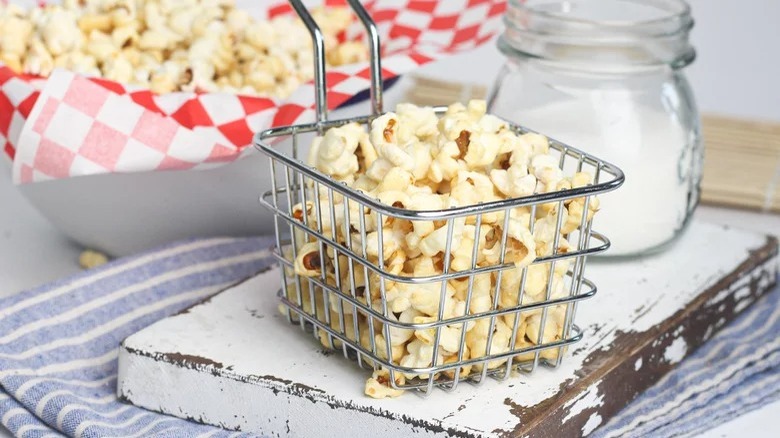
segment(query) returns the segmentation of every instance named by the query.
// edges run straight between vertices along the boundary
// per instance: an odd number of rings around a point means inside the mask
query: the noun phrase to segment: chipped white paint
[[[643,361],[642,357],[639,357],[635,363],[634,367],[635,371],[637,371],[642,368]]]
[[[565,422],[577,416],[586,410],[602,406],[604,402],[604,394],[600,394],[599,387],[602,381],[600,381],[590,385],[588,388],[579,395],[565,404],[564,409],[569,411],[562,421]]]
[[[744,288],[742,289],[737,291],[734,295],[734,299],[738,301],[742,300],[750,295],[750,289],[748,288]]]
[[[616,332],[645,331],[666,319],[717,281],[717,274],[733,270],[747,257],[750,250],[761,246],[766,239],[759,235],[695,222],[677,245],[662,255],[630,261],[589,260],[586,275],[599,286],[599,295],[577,307],[577,324],[591,332],[595,324],[601,325],[600,336],[588,336],[574,347],[558,370],[539,369],[531,376],[521,376],[502,383],[489,380],[482,386],[462,385],[452,393],[436,391],[425,399],[411,394],[392,400],[372,400],[361,394],[366,374],[342,358],[321,355],[319,343],[288,323],[277,312],[278,271],[266,273],[214,298],[207,304],[159,322],[126,339],[126,346],[148,353],[180,353],[207,358],[222,363],[231,377],[274,376],[314,388],[315,399],[340,401],[362,410],[384,410],[384,415],[405,416],[480,436],[489,435],[494,429],[513,430],[519,421],[503,400],[509,399],[519,406],[530,407],[560,394],[560,389],[571,386],[586,357],[596,350],[608,350]],[[333,408],[323,402],[314,402],[278,390],[281,386],[240,383],[236,380],[157,361],[120,349],[119,392],[129,396],[135,404],[181,416],[199,418],[214,424],[271,434],[333,436],[337,434],[381,436],[403,436],[422,432],[422,428],[353,409]],[[582,406],[598,406],[600,395],[595,393],[582,401]]]
[[[714,327],[710,326],[706,329],[704,336],[703,335],[703,339],[708,340],[712,336],[713,332],[713,328]]]
[[[725,289],[712,298],[707,301],[708,305],[716,304],[726,299],[729,295],[733,293],[737,301],[749,295],[750,291],[750,283],[752,280],[749,276],[745,276],[738,279],[729,289]],[[777,272],[780,268],[780,259],[776,258],[765,261],[762,265],[760,269]],[[769,277],[763,277],[759,279],[757,286],[763,288],[767,287],[768,283],[772,279]],[[717,309],[721,312],[725,310],[725,304],[723,304]]]
[[[582,436],[586,436],[596,429],[603,421],[602,417],[595,411],[588,419],[586,423],[582,426]]]
[[[709,305],[718,303],[726,299],[731,293],[732,292],[728,289],[724,289],[715,296],[712,298],[708,300],[707,304]]]
[[[735,306],[735,310],[736,312],[740,312],[753,303],[753,299],[744,299],[738,302],[737,302]]]
[[[680,362],[685,356],[687,352],[688,348],[686,341],[681,337],[677,337],[679,338],[674,339],[670,345],[665,349],[664,354],[664,359],[669,363],[674,364]]]

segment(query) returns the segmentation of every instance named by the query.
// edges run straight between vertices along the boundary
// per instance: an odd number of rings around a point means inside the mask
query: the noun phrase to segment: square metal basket
[[[514,370],[533,371],[538,365],[559,366],[567,347],[581,339],[582,331],[573,323],[578,303],[595,295],[597,288],[584,276],[587,256],[607,250],[610,241],[593,230],[589,207],[595,195],[615,190],[625,178],[618,167],[550,138],[550,152],[557,155],[565,176],[584,171],[593,175],[593,183],[584,187],[441,210],[421,211],[387,205],[321,173],[301,160],[313,138],[330,128],[353,122],[368,125],[381,113],[381,74],[377,29],[357,0],[348,1],[366,27],[371,45],[372,88],[372,114],[348,120],[327,121],[324,79],[324,43],[314,21],[299,1],[290,1],[314,37],[317,123],[272,128],[256,135],[255,145],[268,159],[272,190],[262,194],[261,204],[273,212],[277,248],[275,255],[282,267],[282,288],[279,294],[289,320],[312,334],[328,348],[337,349],[366,369],[382,368],[390,372],[387,384],[397,389],[416,389],[429,394],[435,386],[452,391],[462,380],[480,384],[488,376],[506,380]],[[436,271],[418,276],[389,259],[391,240],[386,236],[388,224],[411,226],[432,221],[445,237],[446,247],[432,259]],[[509,220],[522,213],[532,234],[537,226],[555,226],[555,240],[528,266],[520,268],[505,259],[507,245],[513,245],[507,234]],[[435,309],[422,318],[404,321],[388,307],[388,295],[397,291],[426,293]],[[479,242],[484,237],[485,224],[497,232],[490,236],[500,255],[492,264],[480,260]],[[411,337],[428,340],[425,348],[416,349],[414,363],[398,359],[409,352],[398,350]],[[305,243],[311,251],[308,261],[316,275],[300,275],[294,268]],[[478,297],[490,301],[486,311],[473,312],[471,302]],[[526,284],[542,278],[543,289],[534,294],[526,293]],[[453,293],[465,299],[466,309],[452,311]],[[574,199],[582,209],[576,217],[565,209]],[[518,135],[533,131],[506,122]],[[483,339],[468,334],[479,329]],[[474,227],[472,238],[463,234]]]

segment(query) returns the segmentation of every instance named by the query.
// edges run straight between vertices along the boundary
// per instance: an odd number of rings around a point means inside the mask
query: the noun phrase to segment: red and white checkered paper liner
[[[303,85],[289,98],[282,100],[234,95],[225,93],[174,93],[155,95],[148,90],[134,88],[110,81],[80,76],[68,71],[56,70],[46,79],[19,76],[0,64],[0,141],[5,155],[13,161],[13,180],[18,184],[102,173],[195,169],[233,161],[254,150],[250,146],[253,133],[270,127],[313,121],[314,91],[312,84]],[[505,9],[504,0],[378,0],[365,3],[366,7],[378,25],[383,43],[383,74],[386,79],[402,74],[445,55],[472,49],[492,38],[500,28],[500,18]],[[333,109],[369,86],[369,69],[367,63],[328,69],[328,106]],[[259,17],[292,13],[288,5],[275,0]],[[364,32],[357,20],[344,37],[357,40]],[[251,3],[238,0],[239,8]]]

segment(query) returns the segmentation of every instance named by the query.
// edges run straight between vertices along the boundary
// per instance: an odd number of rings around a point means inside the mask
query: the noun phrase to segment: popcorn
[[[384,204],[392,206],[397,208],[406,209],[412,199],[403,191],[399,190],[389,190],[385,191],[377,192],[376,198]],[[391,225],[396,219],[387,215],[382,215],[382,226]],[[371,217],[373,222],[378,223],[379,220],[377,211],[372,211],[369,216]]]
[[[397,249],[385,262],[385,272],[392,275],[397,275],[401,273],[404,267],[407,257],[405,251],[402,249]]]
[[[310,242],[302,246],[298,251],[298,255],[295,260],[295,273],[306,277],[320,276],[322,269],[321,258],[319,244],[315,242]]]
[[[415,261],[412,272],[414,277],[420,278],[427,277],[439,274],[442,272],[440,268],[436,266],[432,258],[421,257]],[[440,283],[438,285],[440,288]]]
[[[232,35],[227,32],[223,24],[217,22],[213,22],[208,26],[206,34],[194,40],[191,44],[188,51],[188,59],[192,65],[202,63],[213,66],[216,75],[225,75],[234,71],[234,60],[232,50]]]
[[[389,228],[383,228],[382,239],[382,258],[386,261],[402,246],[403,236]],[[372,231],[366,235],[366,256],[375,260],[379,259],[379,235],[378,231]]]
[[[413,330],[398,328],[400,327],[388,326],[389,334],[392,346],[403,345],[412,338],[416,334]],[[401,312],[397,320],[402,323],[409,324],[414,323],[416,319],[422,315],[420,312],[411,307]],[[389,319],[395,319],[394,315]]]
[[[510,213],[510,218],[508,222],[507,230],[506,249],[503,260],[504,263],[514,263],[518,269],[528,265],[535,259],[537,254],[535,237],[531,233],[527,227],[527,221],[524,216],[520,219],[512,218]],[[486,248],[483,252],[485,260],[488,264],[498,264],[501,260],[502,250],[500,242],[496,241],[493,246],[488,248],[486,243]]]
[[[537,179],[533,174],[529,174],[524,166],[512,165],[507,170],[493,169],[490,172],[490,179],[497,189],[504,195],[509,198],[515,198],[528,196],[533,194],[537,184]]]
[[[412,289],[410,296],[411,306],[428,316],[438,316],[441,302],[442,288],[440,281],[415,285]],[[445,287],[444,297],[444,315],[454,315],[456,301],[453,297],[455,291],[449,283]]]
[[[359,146],[355,153],[358,160],[359,167],[358,172],[363,173],[377,160],[378,156],[376,149],[372,143],[369,140],[368,136],[363,135],[360,139]]]
[[[526,267],[527,271],[525,287],[526,293],[532,296],[537,296],[542,294],[549,278],[549,264],[536,264]]]
[[[113,26],[116,28],[131,25],[137,27],[140,25],[139,21],[142,17],[138,8],[138,2],[131,0],[115,0],[106,2],[105,12],[111,17]]]
[[[467,150],[463,158],[470,169],[480,169],[492,163],[495,159],[499,151],[500,145],[500,139],[492,132],[478,132],[469,134],[469,141]]]
[[[313,213],[314,206],[314,202],[310,201],[307,201],[304,209],[304,204],[300,203],[293,206],[291,215],[295,219],[301,222],[303,222],[309,218]]]
[[[14,53],[9,53],[8,52],[0,54],[0,61],[6,65],[15,72],[19,73],[23,72],[22,58],[18,55]]]
[[[420,242],[418,246],[424,256],[432,257],[443,252],[447,249],[446,245],[449,227],[445,225],[436,229],[423,238]],[[452,227],[450,251],[457,251],[460,246],[465,225],[465,217],[457,218],[452,221]]]
[[[536,243],[536,256],[545,256],[552,255],[558,219],[557,215],[552,214],[540,219],[536,219],[533,238]],[[557,252],[567,252],[570,246],[567,240],[563,237],[559,235]],[[564,209],[559,213],[565,216],[561,219],[562,224],[568,222],[566,210]]]
[[[365,174],[363,174],[357,177],[352,185],[352,188],[365,193],[369,193],[375,190],[378,185],[376,181],[372,179]]]
[[[40,39],[35,38],[30,41],[30,48],[24,62],[23,69],[24,73],[36,75],[46,75],[50,74],[54,67],[54,60]]]
[[[324,34],[329,35],[334,35],[346,28],[352,21],[352,15],[351,11],[345,8],[339,8],[330,7],[326,8],[316,8],[311,11],[312,16],[318,23]]]
[[[388,397],[397,397],[403,394],[403,390],[393,389],[390,383],[390,375],[388,371],[383,369],[373,371],[372,377],[368,379],[365,385],[365,394],[373,398],[380,399]],[[405,379],[402,373],[395,373],[396,379],[395,381],[396,385],[404,385]]]
[[[393,345],[391,343],[390,352],[391,357],[388,357],[388,352],[387,343],[384,335],[380,333],[375,335],[375,342],[377,355],[380,359],[395,363],[399,362],[406,352],[405,345],[404,343]]]
[[[321,293],[314,293],[315,306],[312,306],[311,295],[311,291],[315,286],[311,285],[309,281],[305,278],[300,280],[301,292],[301,301],[298,300],[296,285],[295,283],[289,283],[285,285],[285,296],[303,309],[306,313],[314,315],[315,313],[324,323],[325,317],[325,311],[324,300]],[[286,311],[282,311],[281,313],[286,313]]]
[[[593,176],[589,173],[585,172],[577,172],[572,176],[571,181],[571,186],[574,188],[580,188],[592,184],[593,180]]]
[[[493,115],[488,114],[484,114],[479,120],[479,127],[483,133],[497,134],[502,133],[507,130],[507,124],[501,119]]]
[[[77,18],[75,12],[56,7],[48,9],[37,26],[37,31],[49,51],[53,55],[58,55],[79,48],[83,41],[84,37],[77,25]]]
[[[395,191],[405,191],[414,183],[414,176],[409,172],[400,167],[390,167],[386,173],[384,173],[374,191],[376,192]],[[383,159],[379,159],[374,162],[375,165],[385,162]]]
[[[411,146],[407,147],[407,152],[411,155],[413,164],[411,171],[411,173],[417,181],[424,179],[428,172],[432,163],[432,159],[430,151],[431,147],[419,141],[412,141]]]
[[[583,215],[584,205],[584,201],[582,198],[578,198],[571,201],[568,206],[568,214],[566,220],[562,225],[561,230],[562,234],[568,234],[579,228]],[[596,212],[599,210],[600,203],[597,197],[591,197],[589,203],[586,222],[591,220]]]
[[[470,205],[492,201],[498,199],[493,192],[494,187],[489,177],[481,173],[461,170],[457,173],[455,177],[451,182],[450,198],[457,201],[458,205]]]
[[[255,21],[248,12],[236,9],[233,0],[218,1],[204,0],[166,1],[104,0],[71,1],[25,10],[15,5],[0,5],[0,60],[17,72],[45,76],[51,74],[53,58],[55,66],[72,69],[77,72],[146,87],[157,93],[177,91],[224,91],[283,98],[289,96],[301,84],[313,79],[311,40],[303,23],[289,16],[280,16],[268,21]],[[351,41],[338,42],[336,36],[352,24],[352,15],[347,7],[330,7],[311,11],[325,35],[329,65],[340,65],[365,61],[369,56],[362,42]],[[181,80],[183,75],[171,73],[170,67],[160,68],[168,61],[182,62],[181,70],[189,69],[188,80]],[[66,60],[87,54],[97,59],[97,65],[83,65]],[[149,65],[138,65],[138,54],[151,55],[156,61]],[[125,59],[117,61],[115,57],[129,50],[134,51],[134,56],[125,55]],[[125,61],[129,61],[133,67],[128,75]],[[31,41],[40,41],[45,53],[38,46]]]
[[[178,8],[175,12],[169,16],[166,23],[170,30],[182,37],[186,37],[193,29],[197,17],[203,12],[202,8],[193,8],[189,9],[185,8]],[[202,35],[199,31],[197,35]]]
[[[438,182],[445,180],[450,180],[456,175],[459,170],[466,170],[466,163],[458,159],[461,155],[461,148],[457,141],[451,140],[445,141],[438,151],[438,153],[432,161],[427,176],[431,181]],[[462,133],[467,133],[458,137],[461,143],[468,143],[468,131],[463,130]]]
[[[341,331],[341,325],[343,321],[344,329],[343,334],[348,339],[354,341],[358,340],[355,331],[355,320],[354,315],[349,314],[345,314],[341,321],[336,310],[330,310],[330,327],[336,331]],[[324,330],[319,330],[319,338],[322,345],[327,348],[343,348],[343,342],[334,336],[332,340],[333,345],[331,347],[331,337],[328,332]],[[359,318],[358,323],[358,330],[362,337],[363,333],[369,333],[368,323]],[[338,308],[338,304],[334,306],[333,301],[342,301],[337,297],[329,293],[330,309]],[[321,306],[318,300],[318,312],[321,307],[322,313],[319,315],[324,315],[324,302]],[[317,297],[321,297],[318,293]]]
[[[127,83],[131,82],[133,78],[133,64],[122,55],[118,55],[105,61],[103,65],[103,75],[106,79],[113,80],[118,82]]]
[[[487,235],[492,231],[492,227],[488,225],[481,225],[478,234],[478,241],[475,242],[474,238],[477,233],[475,225],[465,225],[463,232],[461,244],[453,253],[453,258],[449,267],[454,271],[464,271],[472,268],[472,264],[477,267],[485,260],[484,253],[485,247],[487,243]],[[476,242],[477,246],[476,259],[472,256],[474,255],[473,251]]]
[[[398,137],[405,142],[414,138],[424,142],[434,141],[438,133],[438,118],[432,107],[419,107],[415,105],[406,103],[399,103],[396,108],[398,119]]]
[[[543,332],[541,335],[541,343],[547,344],[561,340],[563,335],[563,328],[565,320],[565,307],[561,306],[557,306],[548,310]],[[541,311],[539,313],[529,316],[525,323],[526,329],[526,335],[532,344],[539,344],[541,325]],[[546,349],[541,352],[540,357],[552,360],[557,358],[558,351],[557,347],[552,349]]]
[[[476,358],[490,355],[491,356],[509,352],[509,342],[511,338],[511,328],[500,319],[496,319],[493,325],[492,337],[488,347],[488,340],[490,328],[490,318],[482,318],[476,322],[475,328],[466,334],[466,345],[468,346],[472,358]],[[487,368],[492,369],[498,367],[505,363],[507,359],[491,360],[487,364]],[[480,371],[484,365],[476,363],[475,368]]]
[[[414,339],[406,347],[408,353],[401,360],[399,365],[406,368],[422,368],[431,367],[433,363],[433,346],[427,345],[418,339]],[[411,379],[417,377],[424,379],[428,378],[431,375],[427,374],[420,375],[405,373],[404,375],[407,379]],[[440,348],[437,354],[435,364],[443,364],[443,355]]]
[[[468,102],[467,107],[467,112],[470,118],[477,121],[481,119],[486,113],[487,109],[487,101],[478,99],[473,99]]]
[[[94,13],[86,13],[77,20],[79,29],[83,32],[87,34],[94,30],[97,30],[103,32],[110,32],[113,26],[113,21],[111,16]]]
[[[0,50],[2,51],[3,61],[13,68],[15,66],[6,61],[13,59],[17,62],[13,63],[21,66],[21,58],[25,55],[27,43],[33,32],[33,24],[25,15],[25,11],[15,4],[0,5]],[[22,71],[20,67],[14,71]]]
[[[396,131],[396,127],[398,124],[398,116],[392,112],[388,112],[373,120],[371,124],[370,136],[370,140],[376,149],[379,155],[386,159],[392,164],[399,167],[408,166],[411,159],[399,146]],[[410,170],[410,167],[404,170]]]
[[[432,161],[429,150],[420,140],[417,136],[418,131],[424,139],[431,135],[432,128],[425,125],[425,114],[420,115],[423,119],[421,125],[419,120],[410,124],[409,119],[414,117],[409,115],[410,111],[406,110],[403,117],[391,112],[380,116],[371,123],[370,142],[376,149],[377,154],[390,163],[381,165],[387,168],[391,165],[409,173],[416,179],[423,179],[427,173]],[[402,121],[406,122],[405,129],[396,129]],[[375,170],[373,174],[379,176],[380,174]],[[425,113],[425,108],[418,111]]]
[[[120,49],[114,43],[109,35],[98,30],[93,30],[89,35],[86,41],[85,52],[101,62],[110,59],[118,54]],[[83,52],[71,52],[71,54],[81,53]]]
[[[355,339],[383,361],[414,370],[505,354],[562,339],[565,306],[548,307],[545,327],[540,327],[543,307],[517,312],[517,307],[564,297],[571,291],[566,277],[572,260],[556,260],[553,270],[550,263],[534,263],[538,258],[569,251],[568,234],[578,229],[586,198],[480,213],[468,212],[451,220],[429,220],[424,212],[419,219],[398,219],[348,199],[310,181],[305,187],[308,202],[292,206],[291,217],[321,231],[335,243],[326,243],[322,262],[318,243],[300,233],[294,235],[300,248],[293,272],[302,277],[320,276],[349,296],[386,316],[373,321],[374,331],[344,327],[343,337]],[[368,132],[358,124],[348,124],[328,130],[314,140],[307,161],[319,171],[395,209],[428,212],[586,186],[593,181],[587,172],[565,176],[545,137],[534,133],[517,135],[501,119],[486,114],[485,101],[471,101],[468,105],[452,104],[440,119],[432,109],[405,104],[374,119]],[[350,302],[341,309],[342,297],[325,295],[330,301],[331,320],[343,312],[346,323],[366,325],[369,316]],[[508,359],[493,359],[483,363],[438,372],[436,378],[451,378],[504,365]],[[376,397],[388,396],[388,374],[375,374],[365,386]],[[337,249],[348,237],[352,248],[375,266],[364,269],[349,259]],[[264,70],[270,87],[276,74],[290,68],[282,58]],[[539,356],[554,361],[559,349],[545,349]],[[598,199],[589,198],[588,218],[598,210]],[[428,378],[429,374],[399,373],[401,379]],[[516,360],[534,359],[533,352],[514,355]],[[321,206],[323,218],[312,217],[316,202]],[[466,322],[450,322],[465,315],[480,317]],[[514,264],[476,274],[472,269],[493,268],[506,264]],[[484,316],[498,310],[506,310],[502,316]],[[414,277],[408,282],[395,277]],[[449,252],[446,238],[451,234]],[[238,76],[230,84],[239,84]]]
[[[493,307],[493,300],[491,293],[493,289],[493,285],[490,274],[475,275],[472,284],[472,295],[469,310],[471,314],[477,314],[490,311]]]
[[[460,368],[459,376],[464,377],[468,376],[471,373],[472,365],[467,365]],[[449,356],[445,356],[444,364],[449,364],[454,363],[458,361],[458,354],[454,354]],[[446,377],[450,379],[455,379],[456,369],[449,369],[442,372]],[[468,360],[470,357],[471,359],[469,347],[464,346],[461,360]]]
[[[411,308],[411,295],[412,289],[408,283],[395,283],[392,288],[388,289],[385,294],[388,307],[392,312],[397,313],[405,312],[407,310]]]
[[[328,51],[326,55],[328,62],[333,65],[341,65],[357,63],[367,58],[367,49],[362,43],[353,41],[351,42],[346,42],[337,46],[332,50]]]
[[[548,139],[544,136],[540,134],[536,133],[526,133],[519,137],[520,141],[526,145],[530,146],[531,152],[535,155],[546,154],[549,150],[549,143]]]
[[[192,79],[192,71],[187,68],[185,64],[173,61],[167,61],[150,73],[150,90],[156,93],[166,93],[175,91]]]
[[[108,256],[100,252],[93,250],[86,249],[82,252],[79,257],[78,262],[80,267],[84,269],[89,269],[97,267],[103,265],[109,261]]]
[[[562,170],[558,166],[558,159],[546,154],[540,154],[534,156],[531,161],[530,170],[539,181],[549,187],[555,184],[563,178]]]
[[[362,127],[355,123],[338,127],[328,130],[316,149],[315,161],[314,166],[329,175],[337,177],[355,174],[358,170],[357,158],[355,152],[359,145],[360,140],[364,133]]]
[[[439,344],[444,353],[457,353],[460,348],[460,343],[462,328],[460,324],[449,326],[443,326],[438,329],[441,331]],[[414,335],[417,339],[430,346],[434,345],[436,338],[436,328],[420,330],[414,331]],[[414,323],[419,324],[435,322],[437,318],[424,316],[419,316],[414,318]]]

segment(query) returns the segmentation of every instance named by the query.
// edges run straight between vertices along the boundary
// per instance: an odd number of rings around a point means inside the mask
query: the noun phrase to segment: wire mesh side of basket
[[[364,367],[381,367],[390,371],[393,386],[430,392],[434,386],[452,390],[462,381],[483,382],[488,375],[505,379],[515,370],[533,371],[539,364],[558,366],[567,346],[579,340],[582,335],[573,323],[578,302],[595,295],[595,285],[583,277],[587,256],[607,249],[608,239],[593,230],[589,207],[594,195],[610,189],[615,177],[600,162],[554,141],[551,147],[559,153],[561,167],[571,172],[590,171],[595,177],[594,184],[585,190],[562,191],[552,196],[522,198],[491,205],[468,206],[464,211],[416,212],[391,210],[304,165],[297,157],[307,142],[306,132],[295,132],[273,147],[279,155],[287,147],[293,159],[281,160],[268,153],[272,189],[263,195],[261,203],[273,212],[277,249],[276,256],[283,267],[281,297],[289,319],[308,331],[328,348],[338,349]],[[410,230],[417,224],[438,222],[446,235],[440,253],[430,258],[437,269],[422,276],[394,264],[385,256],[387,222]],[[507,222],[521,217],[531,234],[540,226],[552,227],[553,240],[530,267],[520,269],[504,258],[509,240]],[[403,321],[390,305],[401,287],[433,297],[431,307],[421,320]],[[429,341],[416,364],[400,363],[398,355],[409,352],[399,350],[409,338]],[[487,307],[474,312],[469,303],[460,314],[447,307],[453,288],[466,304],[484,293],[487,281]],[[486,227],[496,230],[499,257],[491,263],[480,260]],[[314,247],[315,269],[305,276],[295,271],[295,263],[303,255],[298,251],[307,243]],[[486,332],[483,350],[475,352],[469,334],[472,324]],[[496,347],[494,336],[509,336],[508,348]],[[583,207],[576,216],[566,211],[574,201]],[[474,231],[472,236],[461,235],[458,243],[454,237],[457,231]],[[561,282],[548,281],[565,272]],[[537,285],[533,294],[528,292],[532,281]],[[563,230],[564,224],[576,224],[573,229]]]
[[[364,311],[358,303],[361,298],[334,291],[332,287],[313,286],[308,279],[292,274],[283,276],[287,284],[279,294],[290,322],[298,324],[328,349],[342,352],[345,357],[356,361],[360,367],[370,369],[382,368],[389,371],[389,380],[396,389],[417,389],[428,394],[435,387],[453,391],[461,382],[482,383],[487,376],[503,380],[511,376],[513,371],[532,372],[539,364],[554,368],[560,364],[568,346],[582,339],[582,331],[573,323],[577,302],[595,296],[596,290],[592,283],[583,279],[584,292],[554,300],[537,302],[529,305],[494,310],[478,315],[467,314],[447,325],[417,324],[399,324],[394,317],[377,318]],[[466,328],[473,324],[482,324],[487,330],[483,350],[477,355],[464,353],[469,347]],[[409,351],[401,350],[405,341],[416,338],[430,341],[422,353],[416,353],[418,361],[410,365],[398,360]],[[540,316],[535,325],[538,338],[532,339],[520,327],[521,321],[530,314]],[[508,348],[492,341],[502,323],[511,330]],[[547,318],[551,310],[564,313],[563,325],[553,325]],[[444,330],[454,330],[455,335],[446,336]]]
[[[442,210],[414,211],[380,202],[305,165],[302,158],[314,137],[330,128],[353,122],[368,124],[382,111],[379,45],[376,27],[357,0],[347,0],[368,31],[371,50],[371,115],[346,120],[328,121],[325,87],[324,46],[321,33],[299,0],[290,1],[313,35],[315,57],[316,123],[274,128],[256,135],[255,146],[269,158],[271,189],[261,196],[261,204],[272,211],[282,280],[280,296],[289,320],[312,334],[327,348],[338,349],[364,367],[388,369],[390,386],[430,393],[434,387],[452,390],[462,381],[481,383],[489,376],[505,380],[515,370],[531,371],[539,365],[559,366],[567,346],[581,339],[581,331],[573,324],[578,302],[596,294],[596,286],[583,277],[587,256],[605,250],[610,244],[604,236],[593,231],[589,207],[594,195],[618,188],[624,177],[617,167],[551,139],[550,145],[565,173],[588,171],[594,176],[594,183],[585,187]],[[427,254],[429,268],[424,274],[393,256],[393,241],[431,223],[440,235],[438,246]],[[507,259],[507,245],[517,245],[508,235],[508,221],[522,221],[531,234],[543,227],[554,236],[545,248],[526,248],[534,260],[532,265]],[[414,298],[424,311],[409,317],[410,302]],[[406,343],[416,338],[413,362],[402,358],[412,354]],[[484,256],[489,233],[493,257]],[[579,205],[578,214],[570,214],[566,207]],[[532,131],[508,124],[518,134]],[[466,303],[454,309],[454,302]]]

